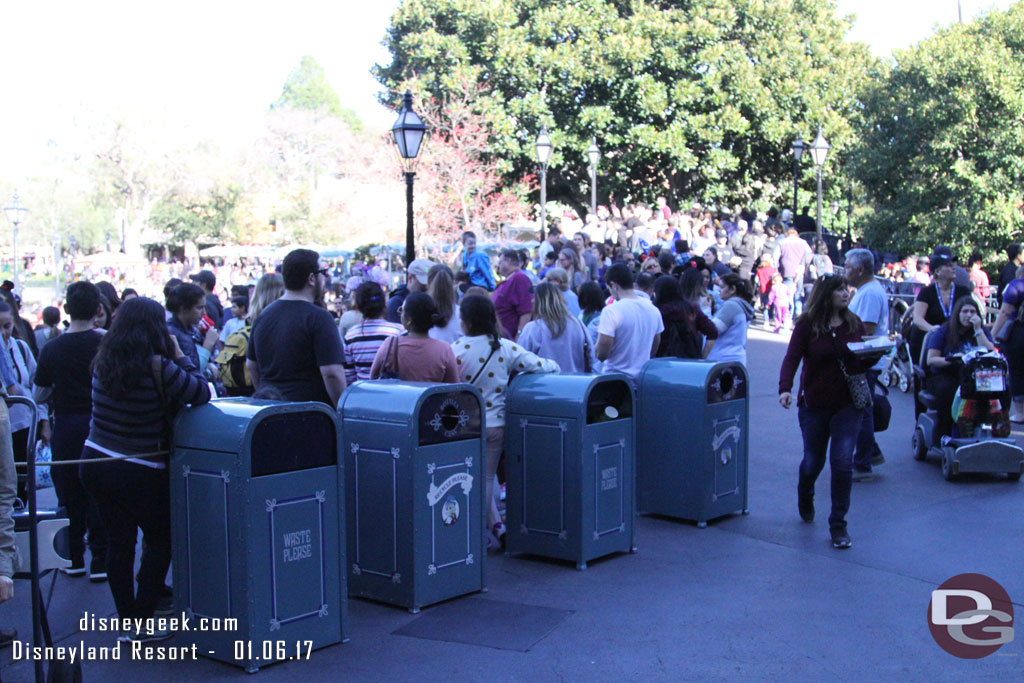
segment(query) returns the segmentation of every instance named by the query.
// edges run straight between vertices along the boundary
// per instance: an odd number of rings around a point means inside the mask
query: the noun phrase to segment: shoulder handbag
[[[839,366],[848,386],[852,401],[853,407],[857,410],[863,410],[872,405],[872,391],[865,373],[850,374],[847,370],[845,364],[842,359],[842,355],[836,339],[834,330],[832,336],[833,345],[836,351]]]
[[[888,397],[888,389],[875,379],[875,383],[882,389],[883,395],[872,393],[873,429],[874,432],[881,432],[887,430],[891,421],[892,407]]]
[[[581,328],[583,334],[584,346],[584,371],[587,375],[592,373],[591,354],[589,335],[585,327],[581,321],[573,316],[570,316]]]
[[[401,379],[398,364],[398,335],[390,337],[387,343],[390,345],[388,349],[388,357],[381,368],[379,379]]]
[[[475,385],[476,381],[480,377],[484,370],[487,366],[497,350],[492,347],[491,351],[480,368],[469,383]]]

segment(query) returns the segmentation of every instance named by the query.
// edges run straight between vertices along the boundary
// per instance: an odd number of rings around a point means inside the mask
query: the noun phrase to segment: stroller
[[[912,311],[903,304],[905,310],[902,316],[898,331],[895,336],[896,345],[883,359],[884,365],[879,375],[879,381],[882,386],[889,387],[899,387],[901,392],[906,393],[912,389],[914,373],[909,347],[910,327],[913,323]],[[902,303],[897,301],[897,306]]]

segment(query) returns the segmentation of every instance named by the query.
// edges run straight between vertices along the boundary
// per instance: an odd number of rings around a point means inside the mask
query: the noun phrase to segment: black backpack
[[[702,359],[702,349],[698,336],[685,321],[666,321],[660,356],[696,359]]]

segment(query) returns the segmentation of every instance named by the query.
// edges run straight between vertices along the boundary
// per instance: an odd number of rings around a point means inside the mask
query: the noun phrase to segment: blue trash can
[[[175,448],[170,462],[175,606],[194,622],[217,618],[216,629],[181,631],[176,638],[196,644],[199,654],[244,667],[249,673],[276,661],[308,657],[309,651],[345,640],[347,597],[345,582],[344,483],[343,463],[338,460],[342,432],[336,413],[323,403],[288,403],[238,398],[217,401],[181,412],[175,424]]]
[[[484,507],[483,502],[484,413],[480,394],[471,384],[432,384],[384,380],[356,383],[347,388],[340,401],[339,409],[343,423],[349,505],[347,518],[350,595],[405,607],[415,613],[425,606],[484,589],[483,556]]]
[[[639,380],[637,465],[639,509],[641,513],[655,514],[695,521],[703,528],[709,519],[748,510],[749,383],[743,364],[659,358],[645,364]]]
[[[506,435],[506,499],[507,521],[506,546],[508,553],[525,553],[571,561],[584,570],[589,560],[613,553],[633,550],[635,506],[634,464],[635,460],[634,397],[630,382],[624,375],[550,374],[519,375],[510,385],[507,400]]]

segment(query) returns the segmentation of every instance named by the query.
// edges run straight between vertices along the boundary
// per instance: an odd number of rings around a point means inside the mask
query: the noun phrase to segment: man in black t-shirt
[[[282,265],[282,275],[286,290],[283,296],[262,311],[253,323],[248,349],[246,365],[258,394],[262,386],[269,385],[289,401],[321,401],[335,408],[345,387],[341,337],[330,313],[321,306],[327,271],[320,266],[317,252],[305,249],[295,249],[286,256]]]
[[[91,394],[91,364],[103,337],[102,332],[93,329],[92,319],[101,311],[99,288],[88,282],[75,282],[67,288],[65,309],[72,321],[64,333],[48,342],[40,353],[34,381],[33,396],[38,403],[50,403],[54,417],[51,443],[52,455],[54,462],[79,459],[89,432],[92,407]],[[97,582],[106,580],[106,555],[107,537],[95,505],[79,480],[77,465],[51,468],[59,505],[67,509],[69,521],[69,542],[72,565],[65,572],[72,576],[84,575],[85,534],[88,529],[88,545],[92,557],[89,570],[90,580]]]

